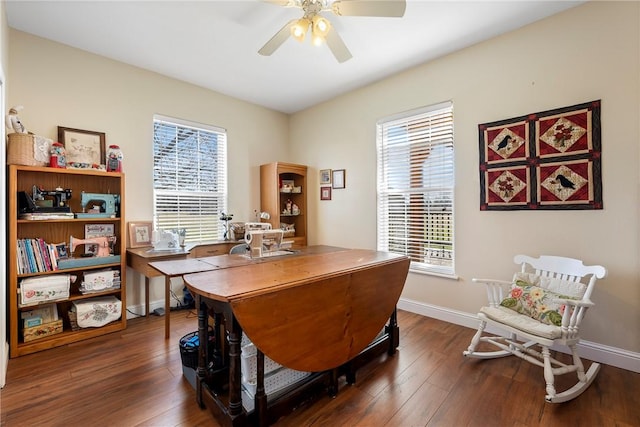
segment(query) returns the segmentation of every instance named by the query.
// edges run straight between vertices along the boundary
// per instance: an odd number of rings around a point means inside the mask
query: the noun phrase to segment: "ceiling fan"
[[[301,8],[304,13],[302,18],[290,20],[258,51],[261,55],[268,56],[275,52],[290,36],[301,42],[305,39],[308,29],[311,28],[311,39],[316,46],[325,42],[339,63],[343,63],[353,56],[327,18],[321,16],[322,12],[330,11],[334,14],[340,16],[398,17],[403,17],[406,7],[406,0],[274,0],[263,0],[280,6]]]

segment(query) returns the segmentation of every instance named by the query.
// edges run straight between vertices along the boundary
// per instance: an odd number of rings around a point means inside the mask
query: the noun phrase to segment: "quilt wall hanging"
[[[480,210],[591,209],[603,209],[601,169],[601,123],[600,119],[601,101],[597,100],[581,104],[479,125],[480,173]]]

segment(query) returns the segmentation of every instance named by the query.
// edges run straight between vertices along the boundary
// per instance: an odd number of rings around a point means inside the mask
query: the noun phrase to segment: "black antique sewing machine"
[[[72,196],[72,189],[63,189],[59,187],[54,190],[45,190],[34,185],[32,189],[34,196],[30,196],[27,192],[23,191],[18,192],[18,199],[19,213],[34,213],[39,212],[70,213],[71,209],[67,203]],[[48,197],[53,199],[46,199]]]

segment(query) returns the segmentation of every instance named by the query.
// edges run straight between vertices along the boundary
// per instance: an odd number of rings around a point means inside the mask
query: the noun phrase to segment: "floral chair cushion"
[[[570,285],[569,288],[564,286],[564,290],[570,295],[558,293],[536,284],[544,284],[548,285],[549,278],[523,273],[515,273],[513,284],[508,296],[502,301],[500,305],[544,323],[551,325],[560,326],[566,306],[567,305],[553,301],[557,299],[581,299],[579,287],[574,282],[560,281],[566,283],[562,284],[555,283],[551,288],[556,289],[561,288],[565,285]]]

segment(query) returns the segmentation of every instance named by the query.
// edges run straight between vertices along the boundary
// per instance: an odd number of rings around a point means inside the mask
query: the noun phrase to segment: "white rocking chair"
[[[468,357],[484,359],[514,355],[543,368],[546,385],[545,401],[555,403],[568,401],[580,395],[593,381],[600,368],[599,363],[592,363],[586,374],[576,348],[579,339],[579,326],[588,308],[593,306],[590,297],[597,279],[605,277],[606,269],[601,266],[584,266],[581,260],[554,256],[542,256],[535,258],[523,255],[516,255],[513,262],[521,265],[521,272],[515,274],[512,282],[486,279],[473,279],[473,281],[486,284],[489,305],[481,308],[478,314],[480,325],[468,348],[463,354]],[[560,393],[556,392],[554,382],[555,376],[576,371],[579,380],[574,386]],[[568,346],[572,355],[573,364],[566,364],[550,356],[550,348],[554,343]],[[497,351],[476,351],[476,347],[482,342],[489,343],[501,349]],[[503,336],[483,335],[488,324],[504,332]],[[541,347],[541,352],[531,348],[537,345]]]

